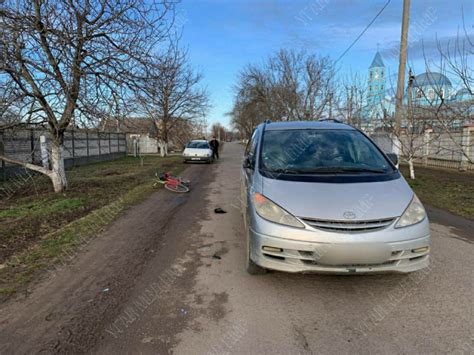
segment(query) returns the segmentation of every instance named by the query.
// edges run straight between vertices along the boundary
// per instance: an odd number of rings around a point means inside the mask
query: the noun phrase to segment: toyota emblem
[[[343,217],[346,219],[352,219],[356,218],[356,214],[355,213],[350,211],[347,211],[343,213]]]

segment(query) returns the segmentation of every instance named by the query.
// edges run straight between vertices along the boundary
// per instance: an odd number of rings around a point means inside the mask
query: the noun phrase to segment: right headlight
[[[259,193],[254,193],[254,203],[257,214],[263,218],[276,223],[294,227],[299,228],[304,228],[304,225],[295,217],[273,202],[261,194]]]
[[[422,221],[426,216],[426,212],[422,204],[415,193],[414,196],[406,209],[395,226],[395,228],[399,228],[408,226],[413,225]]]

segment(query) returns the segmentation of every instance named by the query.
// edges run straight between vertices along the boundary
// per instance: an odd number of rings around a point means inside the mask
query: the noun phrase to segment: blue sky
[[[182,0],[177,9],[177,23],[183,27],[182,45],[188,49],[192,64],[205,75],[204,83],[210,92],[212,108],[207,118],[209,124],[220,122],[228,126],[229,118],[224,114],[232,109],[233,87],[238,72],[248,63],[259,63],[267,56],[281,48],[305,49],[310,52],[331,57],[337,59],[384,5],[388,0],[254,0]],[[474,1],[456,0],[412,0],[410,23],[409,48],[409,63],[418,73],[425,70],[423,51],[429,60],[439,61],[436,52],[436,37],[443,42],[454,39],[458,31],[462,29],[462,7],[468,33],[474,33]],[[339,73],[359,73],[365,76],[378,44],[389,72],[395,75],[397,68],[397,51],[399,43],[402,8],[402,0],[392,0],[386,9],[358,42],[338,63]]]

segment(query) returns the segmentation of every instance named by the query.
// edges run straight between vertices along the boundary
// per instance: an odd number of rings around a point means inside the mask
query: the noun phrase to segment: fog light
[[[412,249],[412,252],[415,253],[420,253],[427,252],[429,249],[429,247],[427,246],[423,247],[417,248],[416,249]]]
[[[264,246],[261,248],[265,251],[271,252],[275,252],[278,253],[283,251],[283,249],[279,248],[271,247],[267,246]]]

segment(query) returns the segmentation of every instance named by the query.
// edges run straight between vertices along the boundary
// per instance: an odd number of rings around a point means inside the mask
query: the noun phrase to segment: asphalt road
[[[274,272],[259,276],[249,276],[244,269],[244,245],[243,228],[239,207],[239,167],[243,148],[237,143],[227,143],[219,161],[213,165],[192,165],[183,174],[194,182],[190,194],[178,195],[163,190],[156,193],[143,203],[130,209],[106,231],[86,246],[74,260],[36,285],[27,296],[20,297],[0,307],[0,352],[5,354],[41,352],[48,353],[64,353],[219,354],[227,353],[244,354],[269,353],[275,354],[432,353],[474,354],[474,278],[473,263],[474,247],[468,221],[456,220],[455,228],[449,226],[450,216],[442,213],[436,219],[447,225],[432,223],[433,253],[432,265],[429,269],[408,275],[343,276],[297,275]],[[216,214],[212,211],[221,206],[228,214]]]

